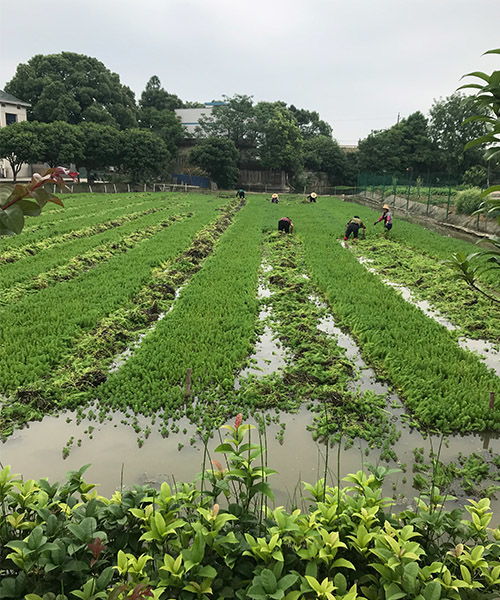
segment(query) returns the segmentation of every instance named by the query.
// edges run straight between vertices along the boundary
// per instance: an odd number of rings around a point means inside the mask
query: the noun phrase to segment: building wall
[[[202,108],[197,108],[175,109],[176,115],[184,126],[189,134],[194,134],[197,127],[199,123],[199,119],[203,116],[209,116],[212,112],[213,106],[206,106]]]
[[[0,104],[0,127],[8,126],[7,123],[7,114],[16,115],[16,122],[27,121],[27,114],[26,107],[19,105],[2,102]],[[5,159],[0,159],[0,178],[13,179],[13,173],[7,160]],[[30,178],[32,173],[30,165],[25,164],[21,168],[20,172],[18,174],[18,179],[26,178]]]

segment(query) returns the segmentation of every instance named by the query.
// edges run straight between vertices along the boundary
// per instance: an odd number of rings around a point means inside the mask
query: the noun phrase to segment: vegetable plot
[[[204,421],[212,430],[211,413],[217,414],[218,392],[233,390],[235,374],[252,348],[258,303],[256,298],[257,274],[261,259],[260,245],[265,207],[252,199],[239,214],[236,223],[232,225],[221,239],[214,254],[205,263],[202,269],[182,292],[174,308],[145,339],[132,358],[97,391],[99,400],[109,406],[119,409],[130,407],[135,411],[145,414],[163,413],[165,419],[178,418],[185,414],[194,421]],[[192,371],[191,389],[186,389],[186,375],[188,369]]]
[[[301,222],[300,233],[304,240],[306,260],[314,280],[325,295],[339,323],[349,329],[357,338],[367,359],[381,370],[400,391],[406,403],[422,426],[436,428],[442,431],[480,431],[485,429],[500,430],[500,408],[489,409],[489,392],[500,392],[499,380],[486,369],[475,356],[460,349],[449,332],[403,300],[395,291],[389,288],[357,262],[353,255],[338,244],[336,227],[329,219],[334,213],[334,209],[325,207],[324,213],[308,211],[298,206],[294,213]]]

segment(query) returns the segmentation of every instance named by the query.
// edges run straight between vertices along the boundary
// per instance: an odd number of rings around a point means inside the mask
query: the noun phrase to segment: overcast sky
[[[21,3],[0,0],[0,89],[14,74],[18,63],[25,62],[33,55],[71,51],[97,57],[139,96],[151,74],[159,75],[164,88],[186,100],[208,101],[237,93],[252,95],[255,100],[279,100],[318,112],[333,127],[334,135],[341,144],[355,143],[374,129],[381,129],[393,125],[399,112],[403,117],[417,110],[427,112],[434,99],[450,95],[460,84],[460,77],[469,71],[499,69],[500,57],[480,57],[485,50],[500,46],[500,0],[84,0],[80,2],[53,0],[25,0]]]

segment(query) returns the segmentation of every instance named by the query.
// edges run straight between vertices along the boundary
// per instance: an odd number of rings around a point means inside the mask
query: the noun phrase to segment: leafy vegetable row
[[[294,207],[291,212],[300,224],[300,234],[304,241],[306,260],[316,283],[326,296],[339,323],[349,328],[359,341],[368,360],[383,370],[394,385],[401,390],[407,404],[421,425],[445,431],[500,430],[500,408],[489,409],[489,391],[500,392],[499,380],[473,355],[459,348],[449,332],[403,300],[397,292],[389,288],[357,262],[354,256],[336,241],[335,208],[332,204],[314,212],[309,206]]]
[[[440,261],[434,259],[426,253],[419,252],[395,240],[381,238],[363,241],[353,247],[354,253],[367,257],[372,261],[371,265],[384,277],[393,282],[408,286],[417,298],[427,300],[444,315],[461,328],[461,332],[470,337],[487,339],[497,343],[500,342],[500,312],[493,307],[491,301],[474,292],[455,277],[455,272]]]
[[[159,222],[134,231],[127,235],[123,235],[115,241],[106,242],[85,253],[77,255],[62,266],[56,267],[38,275],[31,279],[2,292],[0,299],[0,305],[8,305],[18,300],[27,293],[35,292],[61,281],[68,281],[86,272],[117,254],[126,252],[141,242],[155,235],[163,229],[178,221],[189,218],[191,214],[182,214],[164,218]]]
[[[119,409],[130,407],[135,411],[145,414],[156,414],[163,410],[165,420],[177,418],[184,414],[195,420],[216,410],[217,390],[226,391],[233,390],[235,373],[252,349],[257,308],[256,290],[261,254],[260,242],[262,235],[264,207],[259,203],[251,200],[239,213],[238,218],[221,239],[214,254],[205,262],[201,271],[195,275],[181,294],[173,309],[144,340],[131,359],[97,390],[97,398],[107,406]],[[188,399],[185,394],[185,382],[188,369],[192,372],[191,388]]]
[[[12,433],[14,427],[31,420],[40,419],[49,411],[65,407],[78,408],[92,398],[93,388],[106,379],[112,361],[118,353],[134,342],[142,330],[158,318],[159,314],[168,310],[175,298],[176,290],[189,281],[190,277],[200,269],[206,257],[210,255],[218,238],[223,234],[244,202],[234,200],[220,209],[221,213],[215,220],[201,229],[183,252],[170,260],[164,261],[150,271],[149,277],[142,287],[117,310],[107,315],[78,339],[65,355],[59,367],[53,370],[49,377],[19,388],[0,414],[0,434],[4,437]]]
[[[60,218],[38,224],[37,220],[43,215],[45,211],[36,219],[31,219],[28,223],[35,221],[35,225],[24,228],[22,236],[5,236],[0,239],[0,254],[9,249],[17,248],[30,245],[36,241],[49,239],[67,232],[127,214],[151,207],[156,207],[160,204],[157,199],[150,198],[142,200],[132,199],[128,200],[115,198],[102,199],[100,204],[91,209],[73,215],[70,210],[66,215],[62,214]],[[169,202],[167,206],[172,207],[174,202]]]
[[[116,255],[111,260],[68,282],[63,282],[22,299],[13,306],[0,309],[1,328],[0,333],[0,393],[8,394],[16,391],[19,386],[35,382],[41,377],[47,377],[77,340],[107,315],[111,314],[136,294],[150,277],[151,269],[179,253],[187,246],[197,230],[214,216],[216,203],[199,203],[191,219],[177,223],[138,245],[125,254]]]
[[[180,213],[178,209],[168,207],[161,211],[145,214],[123,224],[94,235],[71,240],[60,246],[49,247],[35,255],[16,262],[0,265],[0,290],[3,297],[8,289],[20,284],[27,283],[31,280],[43,275],[54,268],[63,268],[70,261],[90,251],[97,250],[105,244],[117,242],[123,237],[149,226],[156,224],[162,219]]]
[[[0,256],[0,264],[8,263],[12,263],[26,257],[30,257],[44,250],[62,245],[71,240],[95,235],[137,219],[144,215],[157,213],[162,210],[162,207],[152,207],[143,211],[127,214],[129,215],[118,216],[111,220],[102,222],[99,216],[95,219],[97,223],[77,230],[73,230],[56,236],[42,239],[29,245],[4,251]]]

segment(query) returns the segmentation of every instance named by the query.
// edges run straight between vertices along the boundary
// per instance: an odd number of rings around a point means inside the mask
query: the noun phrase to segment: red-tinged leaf
[[[58,205],[62,207],[64,207],[62,200],[55,196],[50,196],[52,197],[48,198],[48,201]]]

